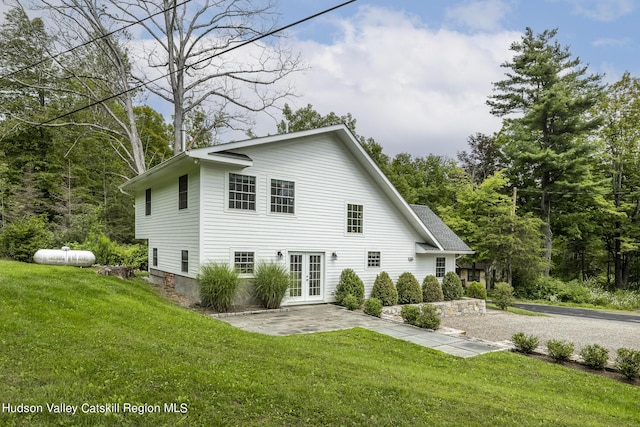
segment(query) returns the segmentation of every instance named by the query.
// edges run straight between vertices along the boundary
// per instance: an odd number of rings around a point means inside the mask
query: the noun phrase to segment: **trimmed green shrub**
[[[407,323],[413,325],[415,325],[420,314],[420,309],[416,306],[410,305],[406,305],[402,307],[400,314],[406,324]]]
[[[539,345],[539,341],[537,337],[532,335],[528,336],[522,332],[520,332],[513,335],[511,339],[517,351],[525,354],[529,354],[533,352]]]
[[[240,284],[240,280],[238,271],[223,263],[209,263],[201,266],[201,270],[197,277],[197,280],[200,286],[200,294],[203,304],[207,307],[213,307],[216,311],[225,312],[229,310],[232,305]]]
[[[437,312],[436,307],[430,304],[422,304],[421,307],[421,313],[418,317],[416,322],[416,326],[423,328],[432,329],[434,330],[438,328],[440,324],[440,318]]]
[[[637,379],[640,375],[640,351],[626,348],[621,348],[617,350],[617,356],[615,362],[615,367],[624,375],[629,379]]]
[[[574,344],[570,342],[559,340],[552,339],[547,342],[547,348],[549,356],[559,363],[563,362],[568,361],[574,350]]]
[[[466,293],[467,297],[486,300],[487,296],[487,292],[485,286],[478,282],[473,281],[467,286]]]
[[[428,275],[423,279],[422,288],[423,302],[436,302],[443,301],[444,297],[442,287],[437,278],[432,275]]]
[[[580,352],[580,355],[584,361],[584,364],[592,369],[597,370],[603,370],[608,360],[609,354],[609,350],[597,344],[592,345],[588,345],[582,348]]]
[[[0,251],[3,255],[16,261],[25,262],[33,262],[33,256],[38,249],[45,249],[50,247],[53,243],[53,233],[47,229],[47,223],[43,216],[24,216],[7,225],[2,228],[2,233],[0,233]]]
[[[342,301],[342,305],[349,310],[355,310],[360,307],[357,297],[351,294],[348,294],[348,295],[344,297]]]
[[[283,264],[275,262],[268,263],[264,261],[259,261],[256,266],[254,272],[254,280],[255,286],[254,291],[256,297],[265,308],[270,309],[274,309],[279,308],[288,288],[291,282],[289,271]]]
[[[381,317],[382,310],[383,304],[378,298],[372,297],[367,300],[364,305],[364,313],[373,316],[377,317]]]
[[[364,284],[357,274],[351,269],[344,269],[341,274],[338,286],[337,286],[335,294],[336,300],[338,304],[345,306],[343,302],[346,296],[350,294],[356,298],[357,304],[358,306],[362,305],[364,298]]]
[[[419,283],[413,274],[409,272],[405,272],[400,275],[396,285],[398,296],[398,302],[401,304],[413,304],[422,302],[422,291]]]
[[[500,309],[504,310],[508,307],[512,305],[514,301],[513,289],[508,283],[504,282],[499,282],[495,284],[495,287],[492,293],[492,300]]]
[[[446,301],[458,300],[463,297],[464,292],[461,281],[457,274],[451,271],[446,273],[443,279],[442,284],[442,289],[445,302]]]
[[[376,298],[381,301],[383,306],[392,306],[397,304],[398,300],[398,293],[396,288],[392,280],[388,274],[384,271],[376,276],[371,294],[371,298]]]
[[[405,323],[423,328],[436,329],[440,326],[440,318],[436,310],[435,306],[428,304],[423,304],[419,306],[409,305],[403,306],[400,313]]]

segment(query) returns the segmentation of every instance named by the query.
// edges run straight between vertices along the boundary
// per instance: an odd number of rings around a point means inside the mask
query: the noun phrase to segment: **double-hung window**
[[[270,211],[273,213],[285,213],[294,214],[295,189],[295,182],[276,179],[271,179],[271,188]]]
[[[230,173],[229,176],[229,196],[228,207],[231,209],[249,210],[256,211],[256,178],[252,176]]]
[[[446,259],[443,257],[436,257],[435,270],[435,274],[437,278],[441,278],[445,276],[446,266]]]
[[[178,194],[179,206],[178,206],[180,210],[187,209],[188,205],[188,175],[183,175],[179,177],[179,189]]]
[[[189,271],[188,260],[188,250],[182,250],[181,253],[181,271],[183,272],[187,272]]]
[[[347,233],[363,234],[363,205],[355,204],[347,204]]]
[[[153,248],[152,251],[152,266],[157,267],[158,265],[158,250],[157,248]]]

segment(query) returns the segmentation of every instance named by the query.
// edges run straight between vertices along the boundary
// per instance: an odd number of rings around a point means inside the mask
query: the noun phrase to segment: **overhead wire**
[[[119,97],[133,91],[135,91],[147,86],[148,84],[153,83],[170,76],[175,73],[179,72],[212,59],[255,42],[293,27],[353,3],[358,0],[347,1],[307,17],[252,38],[236,45],[173,71],[165,74],[122,91],[66,113],[59,115],[53,118],[39,123],[39,125],[46,125],[60,119]]]
[[[84,47],[95,42],[111,36],[114,34],[141,23],[167,11],[170,9],[176,8],[190,2],[192,0],[185,0],[166,9],[161,10],[144,18],[128,24],[101,36],[89,40],[79,45],[73,47],[64,51],[48,57],[39,61],[23,67],[17,70],[15,70],[7,74],[0,76],[0,80],[11,77],[19,73],[38,66],[49,60],[54,60],[59,57],[82,47]]]

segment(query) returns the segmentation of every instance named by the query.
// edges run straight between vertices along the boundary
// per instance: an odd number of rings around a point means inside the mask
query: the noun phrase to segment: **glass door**
[[[323,301],[323,281],[324,255],[319,253],[289,252],[289,270],[292,278],[292,282],[287,295],[287,302],[302,302]]]

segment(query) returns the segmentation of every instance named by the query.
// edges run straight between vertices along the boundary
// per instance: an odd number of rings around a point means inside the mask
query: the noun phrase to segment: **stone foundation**
[[[448,317],[475,315],[482,315],[486,314],[486,300],[466,298],[462,300],[449,301],[430,303],[430,304],[435,306],[437,311],[441,318]],[[382,312],[383,317],[401,320],[400,312],[403,306],[401,305],[397,305],[395,306],[383,307]],[[422,304],[412,304],[417,306]]]

